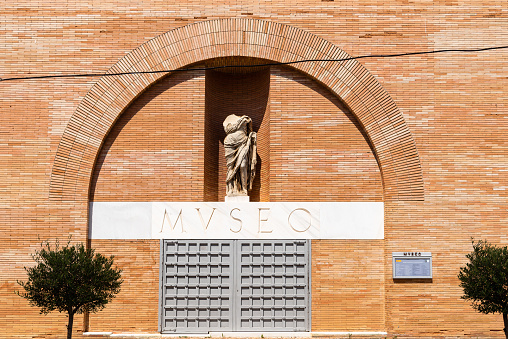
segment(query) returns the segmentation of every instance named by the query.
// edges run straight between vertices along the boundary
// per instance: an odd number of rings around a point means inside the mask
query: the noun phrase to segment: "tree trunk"
[[[72,335],[73,319],[74,314],[72,311],[68,313],[68,319],[69,317],[67,328],[67,339],[72,339]]]
[[[507,339],[508,339],[508,313],[503,313],[504,330],[504,331],[506,338]]]

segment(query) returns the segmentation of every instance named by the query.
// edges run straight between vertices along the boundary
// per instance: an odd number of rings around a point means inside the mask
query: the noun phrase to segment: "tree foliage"
[[[461,267],[458,277],[461,282],[460,285],[464,290],[464,294],[461,298],[471,301],[472,307],[482,313],[501,313],[503,317],[505,337],[508,339],[508,250],[506,246],[502,247],[497,247],[485,241],[479,241],[475,243],[473,239],[473,251],[465,256],[470,260],[465,267]]]
[[[46,314],[53,311],[65,312],[69,315],[68,338],[72,336],[72,322],[74,314],[79,314],[85,312],[96,312],[104,308],[107,303],[111,301],[120,290],[121,282],[121,270],[113,267],[113,256],[106,257],[98,253],[93,249],[86,249],[83,244],[71,245],[60,246],[58,240],[52,249],[49,242],[43,243],[41,249],[36,251],[32,256],[37,264],[33,267],[25,267],[28,277],[27,282],[17,281],[22,286],[24,291],[16,293],[29,301],[30,305],[39,307],[41,313]]]
[[[464,291],[464,295],[460,298],[472,301],[472,307],[482,313],[508,313],[508,251],[507,247],[497,247],[481,240],[476,243],[473,242],[473,251],[465,256],[470,260],[465,267],[461,268],[458,277],[461,282],[460,285]]]

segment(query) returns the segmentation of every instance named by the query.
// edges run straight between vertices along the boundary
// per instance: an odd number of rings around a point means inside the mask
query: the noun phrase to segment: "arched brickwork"
[[[208,59],[221,57],[244,56],[282,62],[310,59],[336,59],[350,57],[347,53],[325,40],[295,27],[267,21],[250,19],[221,19],[196,23],[172,30],[145,43],[125,56],[110,69],[108,73],[151,71],[155,70],[176,69]],[[385,200],[424,200],[423,179],[419,157],[414,141],[402,115],[389,95],[371,74],[356,59],[344,62],[304,62],[292,66],[325,85],[344,102],[363,126],[373,146],[380,165],[383,179]],[[59,144],[52,171],[49,195],[51,200],[68,201],[87,197],[95,159],[108,132],[124,109],[148,86],[168,73],[144,73],[100,78],[85,97],[71,118]]]

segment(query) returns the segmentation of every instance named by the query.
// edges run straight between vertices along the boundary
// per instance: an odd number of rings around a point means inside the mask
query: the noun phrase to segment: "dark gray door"
[[[301,240],[222,240],[212,241],[164,240],[162,244],[161,259],[161,311],[160,326],[161,332],[185,332],[204,333],[213,331],[310,331],[309,265],[310,257],[309,241]]]

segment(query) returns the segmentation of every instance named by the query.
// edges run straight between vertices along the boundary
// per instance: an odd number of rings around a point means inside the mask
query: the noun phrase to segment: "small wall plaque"
[[[429,252],[392,252],[392,259],[393,279],[432,279],[432,254]]]

